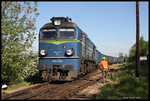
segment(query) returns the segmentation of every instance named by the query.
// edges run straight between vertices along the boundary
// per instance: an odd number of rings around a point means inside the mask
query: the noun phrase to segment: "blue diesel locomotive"
[[[82,75],[84,75],[90,72],[94,69],[96,69],[96,65],[100,62],[103,56],[106,56],[106,60],[110,60],[107,62],[117,62],[117,59],[101,54],[97,49],[96,51],[96,47],[94,44],[87,35],[87,34],[80,29],[75,23],[71,22],[71,19],[67,17],[54,17],[51,19],[52,23],[48,23],[43,26],[40,30],[39,35],[39,62],[38,69],[41,76],[45,81],[71,81],[77,78]]]

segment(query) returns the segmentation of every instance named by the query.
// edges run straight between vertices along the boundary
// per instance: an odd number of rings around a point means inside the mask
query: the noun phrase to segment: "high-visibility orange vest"
[[[108,64],[106,60],[102,60],[104,61],[100,61],[102,62],[100,63],[103,67],[103,69],[108,69]]]

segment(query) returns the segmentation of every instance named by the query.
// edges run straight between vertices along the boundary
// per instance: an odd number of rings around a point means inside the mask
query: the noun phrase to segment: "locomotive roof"
[[[54,23],[49,23],[45,24],[42,28],[57,27],[75,27],[79,28],[75,23],[71,22],[63,22],[62,24],[58,26],[59,25],[56,26],[52,24]]]
[[[54,17],[50,19],[52,22],[53,23],[48,23],[42,26],[44,27],[41,28],[45,28],[56,27],[76,27],[80,29],[82,33],[86,34],[86,36],[89,40],[90,42],[94,44],[88,37],[88,35],[79,28],[75,23],[71,22],[68,21],[71,20],[67,17],[68,18],[62,17]],[[58,19],[62,21],[63,22],[59,25],[55,25],[53,24],[54,20],[55,20]]]

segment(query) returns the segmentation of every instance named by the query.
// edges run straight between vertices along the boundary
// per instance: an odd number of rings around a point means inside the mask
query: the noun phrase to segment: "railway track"
[[[73,87],[66,90],[62,92],[60,92],[57,94],[56,95],[53,99],[59,99],[57,100],[62,99],[67,99],[75,94],[80,91],[88,87],[89,86],[90,86],[96,83],[100,80],[102,79],[100,78],[98,79],[96,79],[92,81],[90,81],[86,82],[88,81],[80,82],[76,83],[78,84],[73,85]],[[51,98],[50,96],[49,98]],[[76,85],[76,86],[75,87],[75,85]]]
[[[101,78],[91,79],[89,78],[96,76],[96,75],[100,75],[99,73],[95,73],[96,70],[74,81],[65,83],[63,84],[51,84],[47,82],[45,83],[40,84],[31,88],[30,88],[23,90],[15,92],[10,94],[6,94],[2,95],[2,100],[3,100],[7,99],[6,100],[10,99],[17,100],[22,99],[20,100],[25,99],[23,100],[28,99],[26,100],[30,99],[34,100],[37,99],[44,100],[48,99],[52,100],[61,99],[67,99],[71,96],[84,89],[91,85],[92,85],[101,80]]]
[[[50,86],[49,85],[49,83],[45,82],[47,83],[37,84],[36,86],[30,87],[26,89],[17,91],[12,93],[6,94],[2,94],[2,100],[7,99],[17,99],[21,97],[23,98],[25,94],[26,95],[30,94],[36,91],[38,91],[43,88],[46,87]]]

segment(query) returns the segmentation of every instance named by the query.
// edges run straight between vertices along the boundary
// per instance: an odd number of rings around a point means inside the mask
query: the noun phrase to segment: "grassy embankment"
[[[109,77],[112,81],[104,86],[101,90],[99,94],[96,98],[96,100],[103,99],[149,99],[149,70],[148,63],[142,63],[140,66],[140,77],[136,77],[135,74],[135,65],[130,63],[130,64],[129,63],[122,65],[119,69],[111,72],[110,73]]]
[[[9,91],[23,87],[27,87],[33,84],[39,83],[43,82],[39,75],[39,73],[34,74],[36,75],[30,76],[24,80],[20,82],[9,85],[8,84],[8,88],[5,90],[1,89],[1,92],[5,92]]]

